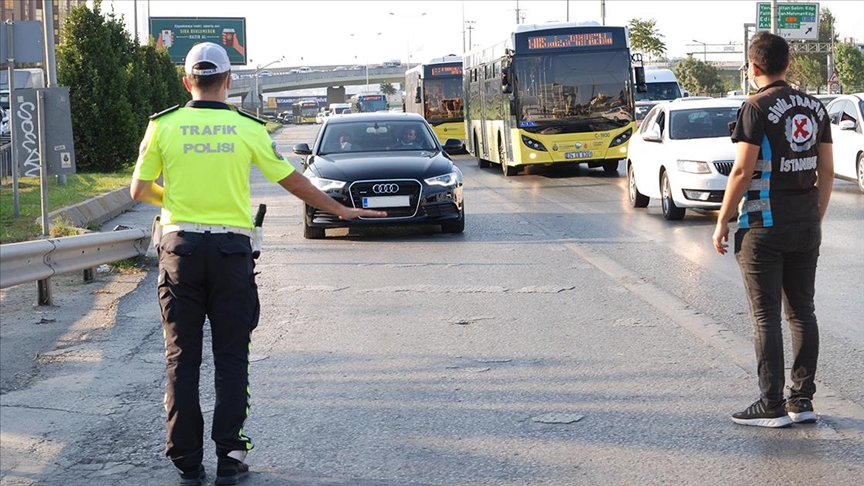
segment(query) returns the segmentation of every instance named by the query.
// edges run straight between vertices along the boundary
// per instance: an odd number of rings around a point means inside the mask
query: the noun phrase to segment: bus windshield
[[[463,120],[463,115],[462,78],[458,77],[450,78],[427,78],[425,82],[426,107],[425,118],[432,124],[443,122],[457,122]]]
[[[634,121],[634,106],[629,92],[630,80],[630,60],[627,51],[610,52],[576,53],[517,57],[514,61],[515,85],[519,102],[516,113],[518,126],[526,131],[543,134],[589,132],[610,130],[623,127]]]
[[[651,82],[647,83],[648,90],[644,93],[635,93],[636,101],[659,100],[673,100],[682,96],[679,86],[676,82]]]
[[[387,101],[385,95],[361,95],[356,98],[355,105],[351,108],[356,112],[374,112],[387,110]]]
[[[301,104],[300,107],[300,112],[301,116],[316,116],[318,112],[317,104]]]

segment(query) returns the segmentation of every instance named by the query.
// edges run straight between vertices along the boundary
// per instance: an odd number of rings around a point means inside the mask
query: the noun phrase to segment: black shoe
[[[789,416],[794,423],[815,423],[817,419],[811,400],[806,398],[790,398],[786,403],[786,410]]]
[[[789,426],[793,423],[792,419],[787,413],[784,402],[771,409],[766,407],[760,398],[744,411],[733,414],[732,419],[736,424],[776,428]]]
[[[244,463],[231,458],[218,458],[217,477],[215,481],[215,485],[235,485],[244,477],[248,474],[249,470],[248,465]]]
[[[203,466],[204,465],[200,465],[197,471],[194,471],[186,473],[180,472],[180,480],[178,484],[181,486],[201,486],[206,476],[205,470]]]

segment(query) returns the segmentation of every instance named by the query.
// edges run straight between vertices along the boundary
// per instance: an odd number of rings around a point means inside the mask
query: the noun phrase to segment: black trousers
[[[784,350],[781,323],[781,309],[785,309],[792,340],[791,398],[812,398],[815,392],[814,382],[819,350],[819,334],[814,304],[816,271],[821,241],[821,223],[799,223],[768,228],[740,229],[735,236],[735,253],[741,272],[751,311],[760,391],[763,402],[771,408],[784,400],[785,369],[784,364]]]
[[[205,316],[210,319],[215,372],[215,405],[211,437],[215,443],[217,456],[223,457],[233,450],[251,450],[252,443],[243,430],[251,402],[248,375],[251,332],[257,326],[260,309],[249,238],[244,235],[199,233],[181,231],[164,235],[159,245],[159,269],[158,290],[166,352],[167,384],[165,398],[167,417],[167,455],[179,469],[186,471],[196,469],[203,459],[203,420],[199,399],[199,382]]]

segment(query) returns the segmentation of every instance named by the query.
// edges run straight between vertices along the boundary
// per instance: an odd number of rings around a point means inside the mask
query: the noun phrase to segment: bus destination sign
[[[444,66],[440,67],[431,67],[431,76],[461,76],[462,74],[462,66]]]
[[[534,36],[528,37],[528,50],[541,49],[559,49],[579,47],[588,47],[612,45],[615,43],[611,32],[596,32],[594,33],[587,33],[560,35]]]

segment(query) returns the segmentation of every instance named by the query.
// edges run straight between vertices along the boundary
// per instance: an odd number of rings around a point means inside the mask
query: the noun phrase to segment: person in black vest
[[[734,254],[741,270],[753,322],[760,398],[745,410],[732,415],[732,420],[738,424],[768,427],[784,427],[796,423],[816,422],[812,400],[816,389],[814,384],[819,348],[819,335],[814,303],[816,267],[821,243],[821,226],[831,195],[834,177],[832,139],[828,115],[820,100],[790,87],[785,80],[789,61],[789,46],[782,37],[762,31],[754,35],[748,50],[748,76],[757,93],[743,102],[731,135],[737,145],[735,161],[727,185],[713,238],[714,249],[723,256],[727,251],[730,219],[739,205],[738,228],[734,236]],[[792,338],[793,358],[789,397],[784,397],[785,379],[781,311],[785,307]]]

